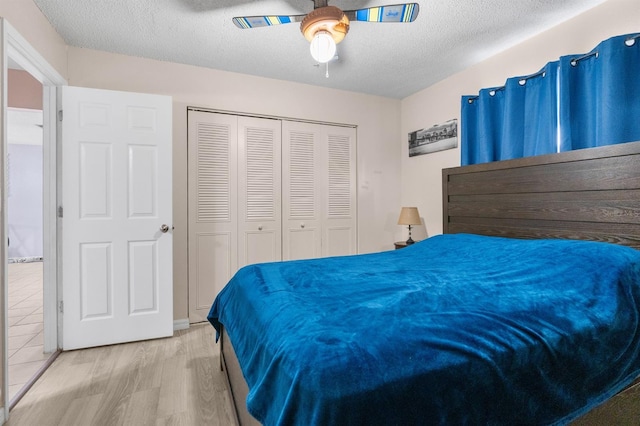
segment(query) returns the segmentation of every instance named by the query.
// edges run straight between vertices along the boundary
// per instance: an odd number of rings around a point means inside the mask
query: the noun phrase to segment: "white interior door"
[[[62,199],[63,217],[61,221],[63,270],[62,274],[63,350],[169,336],[173,333],[172,266],[172,128],[171,97],[70,87],[62,87]]]

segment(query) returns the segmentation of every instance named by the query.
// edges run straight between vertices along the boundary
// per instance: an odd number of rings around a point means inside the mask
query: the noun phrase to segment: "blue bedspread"
[[[502,424],[563,424],[596,406],[630,383],[640,372],[639,304],[640,300],[640,251],[609,244],[559,240],[515,240],[461,234],[436,236],[404,249],[375,254],[253,265],[241,268],[215,300],[208,319],[219,332],[222,323],[232,342],[250,390],[247,402],[248,411],[263,424],[321,425]]]

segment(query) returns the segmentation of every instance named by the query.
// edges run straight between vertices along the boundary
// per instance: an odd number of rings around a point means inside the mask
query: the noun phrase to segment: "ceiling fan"
[[[312,57],[319,63],[325,63],[331,60],[335,55],[336,45],[342,41],[348,32],[350,21],[375,22],[389,22],[408,23],[412,22],[417,18],[420,6],[416,3],[408,3],[373,7],[356,10],[343,11],[337,7],[328,5],[328,0],[312,0],[314,4],[314,10],[306,15],[274,15],[234,17],[233,22],[238,28],[246,29],[301,22],[300,29],[304,36],[311,44],[310,48]]]

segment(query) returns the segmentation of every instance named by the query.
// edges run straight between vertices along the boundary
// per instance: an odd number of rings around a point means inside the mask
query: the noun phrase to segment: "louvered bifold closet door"
[[[236,116],[206,112],[188,111],[188,203],[189,291],[189,318],[191,323],[205,321],[213,300],[238,268],[237,255],[238,214],[237,209],[237,124],[238,120]]]
[[[277,120],[245,117],[238,117],[238,189],[239,227],[238,250],[238,267],[255,263],[278,261],[282,259],[281,186],[281,121]]]
[[[324,185],[322,185],[326,192],[324,198],[322,228],[323,232],[322,257],[354,254],[357,252],[356,241],[357,235],[356,180],[356,129],[352,128],[332,126],[323,126],[322,139],[324,179]]]
[[[282,160],[283,170],[282,194],[283,198],[283,260],[305,259],[321,257],[322,252],[321,245],[321,187],[320,142],[322,135],[322,126],[305,123],[284,121],[282,126],[283,132]]]

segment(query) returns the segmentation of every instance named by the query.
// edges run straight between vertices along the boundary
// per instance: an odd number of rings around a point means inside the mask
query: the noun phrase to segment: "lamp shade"
[[[313,58],[320,63],[325,63],[330,61],[335,56],[336,50],[336,44],[330,33],[327,31],[318,31],[313,38],[310,45],[310,51]]]
[[[398,221],[398,225],[420,225],[421,221],[419,213],[417,207],[402,207],[402,209]]]

